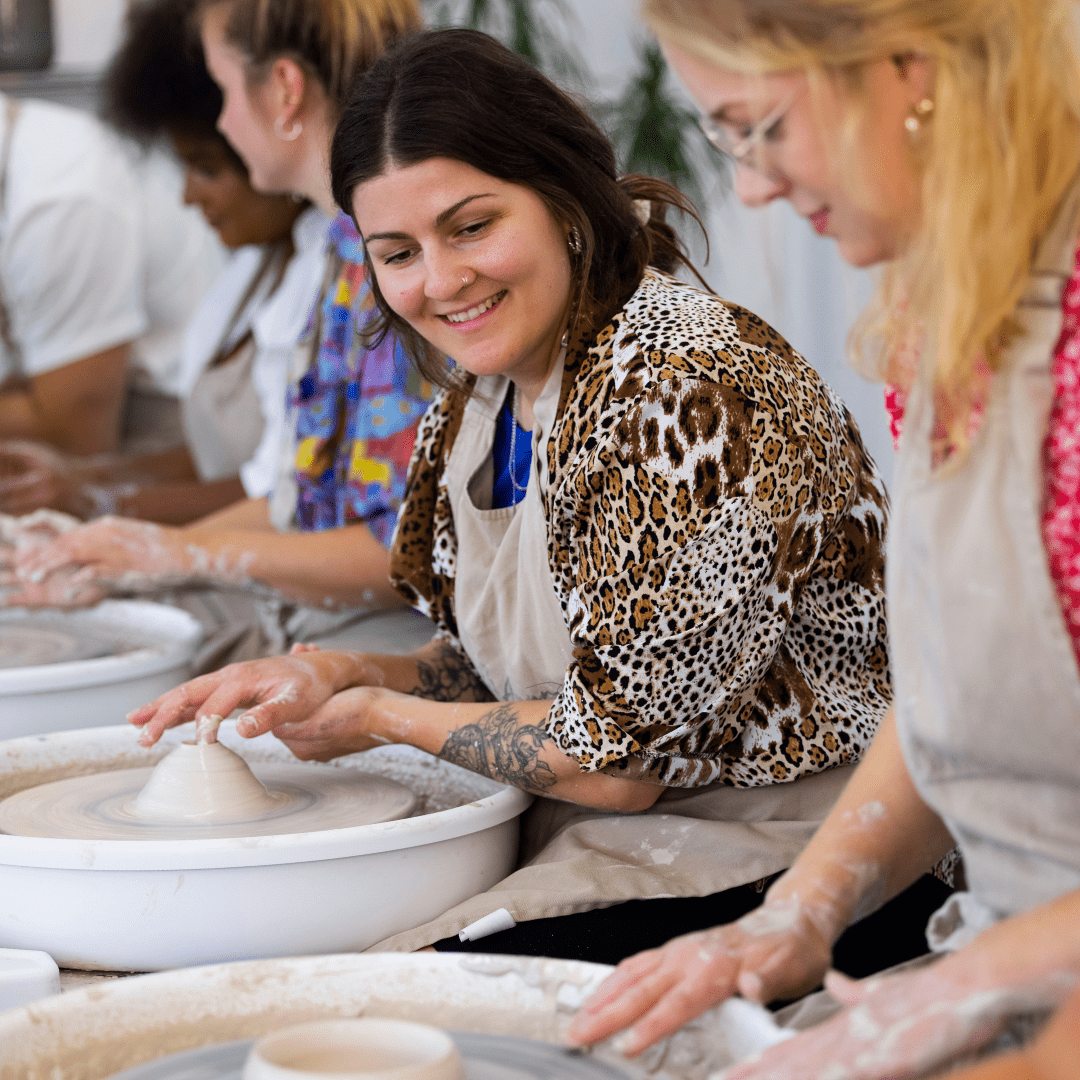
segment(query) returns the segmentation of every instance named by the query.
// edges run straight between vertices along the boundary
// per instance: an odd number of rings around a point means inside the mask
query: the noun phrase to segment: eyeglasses
[[[800,90],[795,89],[783,99],[781,103],[764,117],[752,125],[746,135],[740,138],[732,137],[730,121],[721,121],[709,116],[699,116],[699,125],[706,138],[716,149],[732,159],[735,163],[744,165],[758,172],[767,174],[769,170],[764,160],[764,143],[771,135],[793,105]]]

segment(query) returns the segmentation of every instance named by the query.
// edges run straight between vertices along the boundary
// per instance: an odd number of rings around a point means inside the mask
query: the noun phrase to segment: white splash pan
[[[532,797],[407,747],[386,747],[335,761],[338,767],[383,775],[405,783],[436,811],[402,820],[313,833],[230,839],[158,841],[86,841],[0,836],[0,946],[49,952],[61,966],[94,970],[144,971],[237,960],[359,950],[426,921],[497,882],[511,871],[516,856],[519,816]],[[62,777],[153,764],[191,732],[191,725],[170,731],[152,752],[138,747],[135,729],[124,725],[18,739],[0,743],[0,797]],[[243,741],[227,723],[218,738],[251,762],[296,761],[286,747],[270,736]]]
[[[233,964],[148,975],[101,984],[0,1014],[0,1080],[101,1080],[119,1071],[184,1050],[262,1035],[295,1023],[332,1016],[390,1017],[420,1021],[451,1029],[518,1036],[557,1043],[574,1011],[612,969],[574,961],[430,953],[341,955]]]
[[[120,655],[20,668],[0,669],[0,739],[79,728],[113,725],[123,720],[127,713],[188,679],[191,661],[203,634],[200,625],[189,613],[168,605],[138,600],[107,600],[90,609],[63,613],[63,618],[76,626],[81,622],[107,623],[135,639],[145,638],[147,645]],[[25,613],[19,608],[0,613],[0,622],[14,625]]]
[[[608,966],[556,959],[446,953],[382,954],[296,958],[220,965],[105,982],[0,1014],[0,1080],[104,1080],[120,1071],[187,1050],[257,1037],[291,1025],[321,1018],[363,1016],[413,1020],[453,1030],[525,1038],[559,1045],[574,1014],[613,969]],[[610,1041],[593,1048],[593,1056],[632,1080],[702,1080],[791,1034],[779,1030],[768,1011],[746,1000],[733,999],[701,1016],[633,1061],[621,1057]],[[497,1074],[526,1080],[563,1075],[554,1062],[536,1071],[509,1058]],[[220,1075],[211,1068],[197,1071],[199,1078]]]

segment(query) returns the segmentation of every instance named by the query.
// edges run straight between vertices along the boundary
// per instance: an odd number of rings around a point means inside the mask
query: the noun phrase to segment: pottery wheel
[[[467,1080],[626,1080],[631,1074],[587,1054],[576,1054],[555,1045],[509,1036],[449,1031],[465,1064]],[[114,1074],[109,1080],[240,1080],[243,1065],[254,1040],[244,1040],[182,1052]]]
[[[277,804],[269,813],[254,820],[214,824],[191,823],[164,824],[141,821],[131,810],[131,804],[151,776],[152,768],[126,769],[64,779],[21,791],[0,802],[0,833],[19,836],[98,840],[187,840],[291,834],[352,827],[408,817],[416,805],[416,795],[402,785],[386,778],[355,773],[324,765],[280,764],[255,764],[251,769]]]
[[[20,614],[18,618],[9,618],[0,622],[0,669],[20,668],[92,659],[129,652],[141,646],[120,631],[105,624],[81,620],[77,623],[61,615],[45,613],[26,615]]]

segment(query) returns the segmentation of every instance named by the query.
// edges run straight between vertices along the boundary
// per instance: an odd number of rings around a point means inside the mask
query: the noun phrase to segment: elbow
[[[621,813],[641,812],[650,808],[665,790],[664,786],[633,780],[628,780],[597,773],[585,774],[559,785],[560,790],[553,790],[547,793],[593,809]]]

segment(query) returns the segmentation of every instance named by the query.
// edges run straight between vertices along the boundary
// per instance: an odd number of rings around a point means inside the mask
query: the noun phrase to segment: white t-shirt
[[[88,113],[31,99],[21,102],[11,143],[5,204],[0,213],[0,280],[14,338],[21,353],[18,366],[0,343],[0,379],[17,371],[30,376],[50,371],[124,342],[133,342],[132,378],[136,386],[176,396],[180,386],[180,342],[188,319],[223,265],[224,249],[197,209],[182,206],[180,169],[162,155],[144,155],[123,143]],[[0,94],[0,143],[6,137],[7,122],[4,97]]]
[[[294,254],[275,293],[265,301],[254,318],[253,329],[257,350],[251,377],[264,410],[265,424],[261,440],[252,458],[241,467],[240,476],[248,497],[261,498],[270,494],[275,487],[282,445],[286,438],[286,396],[296,346],[308,323],[326,271],[327,233],[333,220],[315,207],[308,207],[293,226]]]

